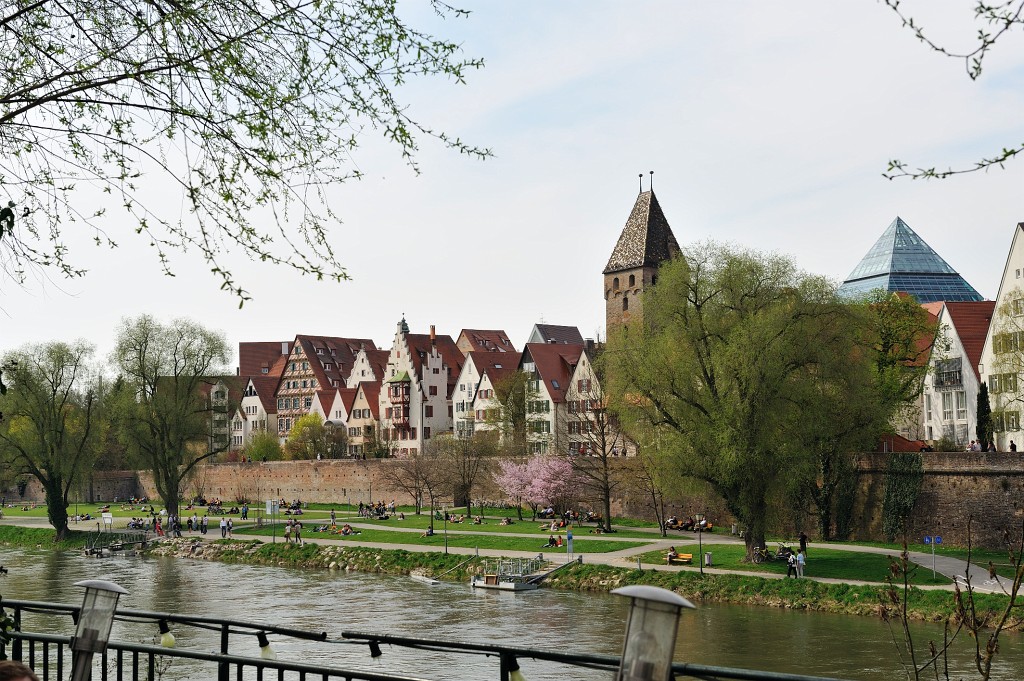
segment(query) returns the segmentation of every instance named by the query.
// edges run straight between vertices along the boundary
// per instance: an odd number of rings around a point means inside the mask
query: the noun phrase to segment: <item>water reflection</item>
[[[121,602],[123,607],[204,615],[326,632],[336,640],[345,629],[602,654],[620,654],[628,601],[614,596],[544,590],[521,594],[472,590],[461,584],[426,585],[405,578],[259,567],[172,559],[87,559],[76,554],[13,550],[0,555],[11,572],[0,584],[3,595],[11,598],[79,603],[83,595],[72,583],[87,578],[109,579],[130,590]],[[683,613],[676,655],[678,661],[870,680],[904,678],[887,627],[875,618],[699,603],[697,610]],[[472,656],[454,658],[446,654],[384,647],[384,657],[371,661],[366,646],[337,642],[328,644],[271,637],[280,658],[446,679],[497,678],[497,660]],[[1007,681],[1024,677],[1024,645],[1019,634],[1003,638],[998,668],[992,679]],[[216,633],[176,626],[178,646],[213,652],[219,643]],[[521,659],[523,672],[531,681],[568,678],[564,668]],[[116,623],[115,638],[151,642],[157,639],[156,627]],[[971,678],[971,644],[965,638],[955,650],[956,678]],[[71,620],[43,621],[32,615],[26,625],[70,634]],[[233,637],[232,652],[258,655],[254,637]],[[941,637],[941,629],[928,625],[914,626],[920,649],[925,649],[927,637]],[[180,664],[164,678],[204,678],[197,670]],[[577,678],[605,678],[599,673],[576,671]]]

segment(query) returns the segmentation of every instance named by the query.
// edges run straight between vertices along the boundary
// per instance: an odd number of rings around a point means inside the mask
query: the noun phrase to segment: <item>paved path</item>
[[[584,554],[584,562],[625,568],[638,566],[637,556],[654,550],[667,551],[669,546],[683,547],[700,559],[697,534],[690,532],[674,532],[664,539],[656,529],[650,529],[651,538],[621,537],[610,534],[599,535],[602,540],[627,542],[644,541],[649,543],[610,552]],[[332,539],[307,530],[303,535],[304,541],[318,544],[358,546],[383,549],[397,549],[412,552],[436,552],[439,547],[432,545],[375,542]],[[967,562],[953,557],[937,554],[934,558],[934,570],[952,580],[949,585],[922,585],[917,588],[929,590],[954,590],[954,582],[965,585],[968,568]],[[554,552],[543,551],[522,551],[460,547],[448,547],[448,553],[463,555],[478,555],[486,557],[534,557],[541,553],[550,560],[557,561],[565,552],[564,548]],[[986,571],[973,565],[970,569],[971,582],[977,592],[1009,592],[1012,581],[1001,577],[990,580]],[[815,544],[831,549],[899,557],[899,550],[850,544]],[[704,567],[705,573],[784,579],[782,574],[715,568]],[[0,523],[30,527],[49,527],[48,519],[37,517],[4,518]],[[641,568],[681,572],[700,571],[700,565],[655,565],[641,562]],[[349,522],[354,528],[381,529],[380,523],[357,517],[345,518],[338,516],[338,524]],[[933,569],[932,553],[909,552],[908,559],[926,569]],[[716,544],[742,544],[744,540],[732,535],[715,533],[704,536]],[[217,516],[206,535],[184,533],[184,537],[212,541],[220,538]],[[865,585],[880,583],[809,576],[806,578],[825,583],[841,583]],[[526,533],[510,532],[499,536],[545,539],[540,531]],[[456,535],[494,535],[484,531],[459,528],[447,530]],[[389,532],[422,534],[422,529],[388,526]],[[96,526],[96,520],[70,524],[72,529],[89,530]],[[318,524],[322,517],[310,516],[304,525]],[[577,533],[577,538],[599,536]],[[644,528],[623,528],[642,532]],[[239,535],[247,539],[256,535]]]

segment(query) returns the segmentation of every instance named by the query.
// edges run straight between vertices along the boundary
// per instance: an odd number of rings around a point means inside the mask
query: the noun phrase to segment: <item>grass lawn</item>
[[[449,531],[448,536],[448,545],[458,547],[555,553],[565,551],[565,546],[559,549],[543,548],[547,537],[528,538],[503,536],[499,534],[489,535],[472,535],[460,534]],[[397,532],[385,529],[377,530],[366,529],[355,535],[343,536],[339,534],[318,533],[311,531],[307,524],[302,534],[305,539],[326,538],[344,541],[407,544],[434,546],[442,550],[446,543],[442,532],[435,527],[436,533],[433,537],[422,537],[419,533]],[[578,553],[603,553],[641,546],[643,542],[626,542],[588,539],[574,539],[574,550]],[[266,527],[259,528],[247,527],[233,532],[236,537],[256,535],[262,537],[273,536],[273,529]],[[277,537],[282,538],[283,527],[277,527]]]
[[[483,525],[477,525],[468,520],[462,523],[448,523],[449,531],[461,531],[484,532],[498,534],[514,533],[523,534],[536,534],[538,538],[545,539],[551,534],[565,534],[564,528],[553,533],[545,526],[544,530],[539,529],[542,521],[514,520],[513,525],[499,525],[501,517],[485,517]],[[393,515],[388,521],[378,521],[374,519],[360,518],[354,515],[343,515],[338,513],[338,523],[349,522],[369,523],[392,529],[410,528],[424,531],[430,524],[430,517],[425,513],[418,516],[406,512],[405,521],[399,520]],[[625,538],[653,540],[660,539],[660,534],[633,530],[620,530],[609,536]],[[574,537],[583,538],[597,537],[593,525],[574,525]],[[443,531],[444,521],[434,519],[434,528],[437,533]],[[302,518],[305,525],[308,515],[304,514]]]
[[[809,576],[851,580],[883,582],[888,573],[889,556],[824,548],[820,547],[808,550],[806,573]],[[714,568],[739,570],[783,575],[787,574],[787,564],[781,560],[757,564],[742,562],[745,557],[745,546],[737,544],[705,544],[704,549],[713,553]],[[930,570],[919,566],[910,579],[914,585],[949,584],[951,580],[939,574],[934,579]],[[653,551],[641,555],[642,562],[652,564],[665,564],[665,552]],[[692,551],[695,561],[699,558],[696,551]],[[679,553],[692,552],[683,550]]]
[[[994,550],[974,548],[970,551],[972,564],[980,567],[987,576],[988,562],[993,562],[1000,576],[1013,579],[1014,570],[1006,550]],[[968,557],[968,549],[961,547],[956,547],[943,544],[935,547],[935,555],[952,557],[966,561]],[[900,543],[872,542],[856,542],[857,545],[880,547],[901,551],[904,546]],[[907,547],[908,551],[932,554],[932,546],[921,543],[908,543]],[[845,544],[836,542],[835,546],[842,546]],[[827,543],[820,546],[830,546]]]

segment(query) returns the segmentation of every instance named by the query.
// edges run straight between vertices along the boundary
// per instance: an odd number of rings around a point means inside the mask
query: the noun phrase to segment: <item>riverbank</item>
[[[811,579],[793,580],[730,574],[718,574],[648,568],[640,569],[586,563],[560,572],[545,582],[546,588],[577,591],[607,592],[618,587],[635,584],[653,585],[672,590],[695,602],[716,602],[867,616],[879,616],[885,590],[884,585],[824,582]],[[202,541],[196,537],[161,541],[146,551],[150,555],[276,567],[373,573],[403,576],[415,574],[444,575],[444,581],[465,582],[483,570],[483,559],[460,554],[307,542],[303,545],[242,540]],[[77,550],[84,546],[89,533],[73,532],[65,542],[53,544],[53,530],[0,526],[0,545]],[[954,595],[948,591],[911,588],[908,594],[908,617],[926,621],[942,621],[952,613]],[[1001,611],[1008,600],[1003,595],[977,593],[975,599],[979,611]]]

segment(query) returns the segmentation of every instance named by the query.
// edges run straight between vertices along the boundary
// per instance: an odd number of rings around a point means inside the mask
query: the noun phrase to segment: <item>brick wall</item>
[[[942,536],[944,544],[963,546],[967,544],[967,522],[971,518],[971,532],[974,545],[989,548],[1002,548],[1004,531],[1009,531],[1011,536],[1019,536],[1024,518],[1024,455],[1016,453],[951,452],[924,453],[924,481],[911,521],[910,536],[919,542],[922,536]],[[870,454],[859,457],[860,482],[854,520],[855,539],[881,539],[881,513],[885,482],[884,477],[887,454]]]

